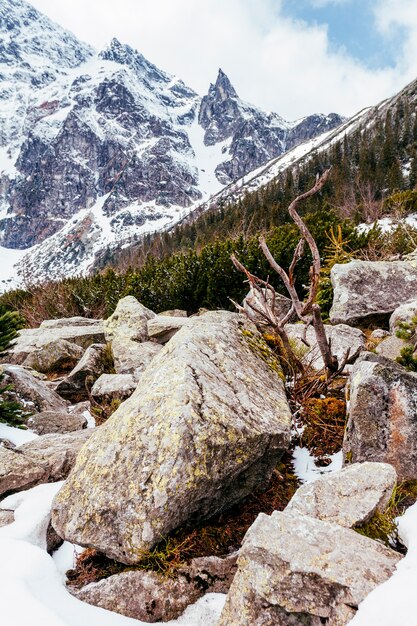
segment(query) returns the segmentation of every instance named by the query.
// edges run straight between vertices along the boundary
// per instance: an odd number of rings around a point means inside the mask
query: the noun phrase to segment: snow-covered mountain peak
[[[218,101],[222,102],[230,98],[238,98],[238,95],[231,82],[227,75],[223,71],[220,67],[218,74],[215,84],[211,84],[209,90],[209,97]]]

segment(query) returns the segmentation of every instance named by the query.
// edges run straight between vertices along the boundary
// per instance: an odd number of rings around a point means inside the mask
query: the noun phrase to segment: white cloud
[[[330,47],[326,27],[286,18],[281,13],[282,0],[210,0],[119,0],[116,4],[112,0],[31,0],[35,6],[85,40],[100,48],[114,36],[138,49],[150,60],[168,72],[175,73],[200,93],[206,93],[210,81],[214,82],[219,66],[227,73],[241,97],[263,108],[276,111],[288,119],[293,119],[309,113],[334,111],[349,115],[394,93],[417,75],[417,36],[417,28],[410,32],[396,67],[373,71],[349,56],[346,50]],[[398,6],[402,20],[410,19],[417,23],[416,0],[378,0],[376,16],[380,30],[388,36],[392,28],[398,26]],[[322,2],[345,0],[312,0]]]
[[[313,7],[320,8],[331,5],[343,5],[352,2],[352,0],[310,0],[310,2]]]

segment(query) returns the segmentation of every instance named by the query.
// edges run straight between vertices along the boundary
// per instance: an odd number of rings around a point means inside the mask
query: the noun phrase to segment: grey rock
[[[331,271],[331,279],[334,290],[333,305],[330,312],[330,320],[333,325],[343,323],[353,325],[359,325],[364,324],[388,327],[388,319],[397,307],[415,298],[417,291],[417,269],[414,264],[406,261],[387,261],[375,262],[354,260],[346,264],[336,264]]]
[[[134,374],[136,379],[163,347],[161,345],[153,342],[146,341],[142,343],[128,339],[118,337],[112,340],[112,350],[114,362],[114,369],[119,374]]]
[[[371,334],[370,337],[371,340],[378,340],[383,339],[386,337],[390,336],[390,332],[386,330],[378,328],[379,329],[374,329]]]
[[[305,484],[299,488],[284,511],[305,515],[325,521],[333,522],[348,528],[363,525],[377,512],[384,512],[388,504],[397,481],[396,471],[392,466],[384,463],[374,463],[366,462],[349,465],[339,471],[324,476],[313,482]]]
[[[61,536],[82,545],[93,546],[110,556],[128,564],[138,561],[141,550],[150,548],[171,531],[185,523],[207,518],[237,502],[266,480],[290,441],[291,414],[273,353],[266,357],[267,348],[254,327],[250,326],[249,337],[242,332],[249,327],[237,313],[217,312],[195,318],[175,335],[143,373],[138,388],[94,434],[79,456],[74,470],[53,502],[53,525]]]
[[[266,322],[262,316],[253,309],[263,310],[263,304],[259,300],[257,294],[252,291],[249,291],[242,304],[245,310],[256,325],[267,326]],[[292,303],[290,299],[278,293],[276,294],[274,311],[277,319],[281,320],[285,317],[292,307]],[[272,308],[272,295],[268,291],[267,298],[267,302]],[[296,313],[287,321],[291,322],[295,322],[297,318]]]
[[[80,590],[72,592],[78,599],[93,605],[139,620],[150,623],[173,620],[183,613],[187,606],[195,602],[203,593],[195,586],[182,577],[172,580],[152,572],[140,571],[128,571],[88,585]]]
[[[89,346],[81,359],[74,369],[56,386],[56,392],[63,397],[74,401],[78,401],[87,397],[87,392],[86,388],[87,380],[95,381],[103,372],[104,367],[103,360],[105,345],[101,344],[94,344]]]
[[[14,511],[8,510],[1,510],[0,508],[0,528],[8,525],[14,522]]]
[[[63,540],[56,532],[52,526],[50,522],[49,522],[46,533],[46,549],[48,554],[52,555],[54,551],[55,551],[63,544]]]
[[[167,310],[157,314],[160,316],[179,317],[187,317],[188,315],[187,311],[179,309],[174,309],[172,310]]]
[[[298,514],[276,511],[270,516],[261,513],[246,535],[239,553],[238,570],[231,587],[218,626],[263,626],[267,624],[285,626],[318,626],[324,623],[334,626],[344,626],[352,619],[360,602],[375,588],[390,577],[401,558],[399,554],[377,542],[360,535],[353,530]]]
[[[75,413],[50,411],[45,411],[43,412],[34,414],[28,418],[27,425],[32,431],[39,435],[74,432],[86,428],[87,422],[86,418],[79,413]]]
[[[35,350],[29,354],[23,362],[24,366],[29,367],[41,373],[61,372],[65,370],[70,370],[76,365],[83,355],[84,351],[80,346],[63,339],[58,339]]]
[[[156,317],[148,321],[147,327],[149,339],[156,341],[161,344],[167,343],[182,327],[187,325],[191,318],[167,316],[156,316]]]
[[[20,331],[17,338],[8,353],[8,358],[12,363],[19,364],[23,363],[32,352],[35,352],[47,345],[60,340],[64,340],[77,345],[85,350],[90,344],[99,343],[105,342],[103,322],[94,320],[95,324],[88,324],[84,326],[72,325],[41,326],[34,329],[24,329]],[[53,320],[53,322],[57,322],[58,320]],[[63,322],[67,320],[60,320]]]
[[[140,342],[148,340],[147,325],[147,321],[155,317],[155,313],[148,309],[132,296],[127,296],[119,301],[114,312],[104,323],[106,340],[112,342],[116,339],[128,339]]]
[[[413,300],[413,301],[403,304],[396,308],[389,319],[389,324],[390,330],[393,334],[401,324],[414,325],[413,320],[417,315],[417,300]]]
[[[364,349],[366,339],[364,333],[360,330],[349,326],[345,324],[339,324],[334,326],[325,324],[325,328],[326,336],[331,342],[332,353],[337,357],[340,363],[347,351],[350,350],[350,356],[353,356],[356,352]],[[307,363],[317,370],[320,370],[325,366],[318,346],[314,329],[312,326],[307,327],[306,340],[310,347],[307,347],[301,339],[304,336],[305,326],[301,324],[287,324],[285,328],[290,339],[295,341],[303,361]]]
[[[48,387],[44,381],[40,380],[36,377],[28,370],[21,366],[17,365],[4,364],[2,367],[5,377],[4,382],[7,384],[11,383],[18,398],[25,407],[41,412],[46,411],[66,412],[67,408],[66,402],[54,391]]]
[[[401,366],[380,356],[370,353],[364,353],[352,368],[350,384],[350,400],[347,424],[343,446],[345,458],[352,462],[375,461],[389,463],[395,467],[399,480],[417,479],[417,374],[406,370]]]
[[[36,460],[27,455],[23,454],[15,449],[10,449],[0,446],[0,496],[16,491],[24,490],[34,486],[42,482],[48,482],[45,480],[46,472],[44,466]]]
[[[188,581],[192,582],[204,593],[227,593],[229,590],[237,570],[237,563],[238,553],[236,552],[223,558],[212,556],[195,558],[187,565],[179,569],[179,575],[185,577]]]
[[[132,374],[102,374],[95,382],[91,390],[91,394],[96,401],[100,402],[104,400],[109,400],[113,398],[124,399],[128,398],[135,390],[137,386],[137,382]]]
[[[94,327],[101,326],[103,322],[101,320],[77,316],[69,318],[61,318],[57,319],[45,320],[40,324],[40,328],[45,329],[57,329],[62,328],[83,327],[81,328],[90,327]]]
[[[379,355],[394,361],[401,356],[401,352],[406,345],[407,345],[405,341],[395,336],[388,336],[381,341],[375,348],[375,352]]]

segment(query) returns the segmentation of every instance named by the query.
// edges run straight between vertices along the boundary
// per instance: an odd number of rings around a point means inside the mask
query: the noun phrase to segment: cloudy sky
[[[314,112],[337,112],[348,116],[393,94],[417,76],[417,0],[116,0],[30,0],[33,5],[95,47],[102,48],[114,36],[138,49],[151,61],[166,71],[178,75],[199,93],[206,93],[209,83],[214,81],[219,67],[226,72],[241,97],[267,110],[274,110],[289,120]]]

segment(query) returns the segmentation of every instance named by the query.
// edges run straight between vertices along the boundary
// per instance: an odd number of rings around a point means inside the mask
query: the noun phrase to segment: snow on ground
[[[217,179],[215,173],[216,167],[230,157],[229,151],[231,139],[216,144],[212,146],[206,146],[204,143],[205,130],[198,124],[198,115],[188,130],[189,139],[195,155],[194,163],[198,164],[199,180],[199,188],[203,195],[203,200],[199,200],[199,205],[210,196],[220,191],[223,186]]]
[[[24,250],[18,250],[6,248],[0,246],[0,293],[16,287],[20,286],[20,280],[17,273],[17,269],[15,266],[22,260],[26,253],[30,252],[28,249]]]
[[[371,223],[362,223],[357,226],[357,232],[360,234],[366,234],[375,227],[378,227],[382,233],[389,233],[395,230],[398,226],[403,225],[407,225],[413,228],[417,228],[417,214],[413,213],[404,218],[398,219],[394,219],[389,217],[385,217],[377,220]]]
[[[29,430],[25,430],[9,426],[0,422],[0,439],[6,439],[14,444],[14,445],[19,446],[38,438],[38,435],[33,432]]]
[[[307,449],[298,446],[294,448],[293,459],[294,473],[301,482],[301,483],[312,482],[319,478],[324,474],[330,473],[342,469],[343,458],[342,451],[340,451],[330,456],[331,462],[327,467],[319,467],[316,463],[315,459]]]
[[[53,558],[46,553],[46,530],[49,523],[52,499],[63,483],[55,483],[37,486],[27,491],[12,495],[0,502],[0,509],[15,510],[15,522],[0,529],[0,590],[1,626],[149,626],[143,622],[83,603],[69,593],[63,583],[63,569],[71,560],[73,547],[69,544],[65,544],[61,554]],[[179,619],[166,623],[170,626],[215,626],[219,618],[225,599],[224,594],[208,594],[195,604],[189,607]]]
[[[391,578],[368,595],[364,601],[359,605],[359,609],[355,617],[349,622],[349,626],[417,626],[417,596],[416,592],[417,580],[417,502],[405,512],[404,516],[398,519],[399,534],[401,539],[408,549],[407,555],[398,564],[395,572]]]

